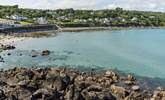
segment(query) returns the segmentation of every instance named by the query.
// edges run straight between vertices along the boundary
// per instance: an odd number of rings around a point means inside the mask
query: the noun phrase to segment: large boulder
[[[53,83],[52,87],[58,90],[58,91],[65,90],[67,88],[71,81],[69,76],[67,75],[63,77],[57,77]]]
[[[118,95],[118,97],[123,98],[127,97],[129,95],[129,91],[127,90],[123,87],[118,86],[114,85],[113,85],[109,88],[111,88],[111,90],[113,93]]]

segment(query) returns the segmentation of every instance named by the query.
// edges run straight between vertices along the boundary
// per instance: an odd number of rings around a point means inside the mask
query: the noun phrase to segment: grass
[[[29,22],[24,21],[20,21],[20,24],[23,25],[29,25],[34,24]]]

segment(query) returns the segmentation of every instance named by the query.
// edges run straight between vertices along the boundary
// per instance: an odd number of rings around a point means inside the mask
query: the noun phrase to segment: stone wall
[[[56,30],[59,28],[55,25],[31,25],[27,26],[15,27],[10,28],[6,28],[0,29],[0,32],[3,33],[11,34],[14,33],[22,33],[29,32],[44,31],[52,30]]]

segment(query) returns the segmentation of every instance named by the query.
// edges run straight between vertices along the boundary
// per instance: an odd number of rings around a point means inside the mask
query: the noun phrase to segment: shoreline
[[[13,99],[13,97],[17,99],[24,99],[28,100],[35,99],[48,99],[52,100],[56,99],[61,100],[80,100],[80,98],[83,100],[90,100],[96,98],[103,100],[128,100],[132,99],[145,100],[143,99],[162,100],[165,96],[165,91],[162,87],[158,87],[152,90],[150,87],[143,87],[139,81],[133,76],[132,75],[122,76],[116,73],[111,70],[107,70],[99,73],[96,73],[92,71],[87,72],[83,72],[75,69],[59,68],[12,68],[14,69],[4,70],[6,71],[1,70],[0,73],[0,87],[1,85],[0,92],[0,98],[11,99]],[[57,95],[60,94],[62,95]],[[64,99],[59,99],[62,98]]]
[[[59,31],[64,32],[73,32],[86,31],[90,31],[99,30],[97,31],[102,30],[116,30],[129,29],[165,29],[165,27],[154,27],[151,26],[147,27],[66,27],[59,29]]]
[[[4,36],[6,35],[0,35],[0,44],[8,45],[6,44],[11,45],[18,41],[22,41],[26,39],[25,37],[20,37],[8,35]]]

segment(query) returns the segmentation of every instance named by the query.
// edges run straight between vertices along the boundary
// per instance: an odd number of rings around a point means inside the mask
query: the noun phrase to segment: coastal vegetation
[[[132,27],[141,26],[165,26],[165,13],[161,12],[157,12],[137,11],[133,11],[125,10],[121,8],[112,9],[96,10],[75,10],[71,8],[69,9],[62,9],[52,10],[32,9],[27,9],[19,8],[18,5],[14,5],[16,6],[0,6],[0,18],[6,19],[10,19],[10,16],[17,15],[17,16],[21,16],[21,18],[25,17],[23,23],[31,23],[36,24],[36,19],[41,17],[46,19],[50,24],[57,24],[64,27],[82,27],[101,26],[112,26],[123,27],[127,27],[134,26]]]

